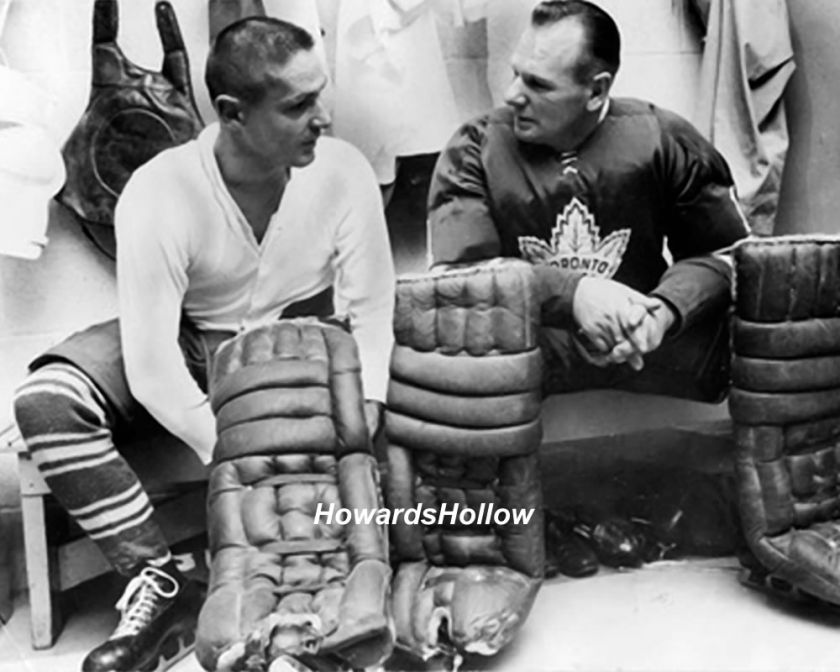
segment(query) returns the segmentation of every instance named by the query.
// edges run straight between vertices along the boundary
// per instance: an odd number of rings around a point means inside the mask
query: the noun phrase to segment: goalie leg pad
[[[392,592],[398,646],[425,660],[439,656],[457,658],[470,652],[491,656],[509,643],[525,621],[542,580],[544,554],[538,452],[541,436],[540,405],[541,363],[537,340],[539,309],[532,266],[512,260],[443,271],[398,282],[395,318],[396,345],[392,361],[386,427],[388,445],[386,502],[390,508],[408,510],[418,505],[444,512],[473,512],[465,517],[440,518],[428,525],[410,525],[402,517],[393,520],[390,530],[397,567]],[[493,518],[477,520],[478,513],[502,509],[531,511],[528,521],[516,523]]]
[[[337,327],[299,318],[242,333],[219,348],[210,379],[210,396],[219,434],[208,491],[208,526],[212,561],[209,593],[199,619],[196,651],[202,665],[208,670],[234,670],[249,665],[268,669],[273,660],[299,656],[327,655],[355,668],[378,665],[389,656],[394,642],[389,596],[391,574],[384,531],[373,521],[339,518],[338,510],[375,509],[379,503],[378,474],[365,422],[358,358],[352,337]]]
[[[840,239],[774,239],[746,241],[735,249],[736,313],[733,326],[734,364],[734,386],[729,404],[735,425],[736,461],[740,511],[747,542],[760,565],[771,576],[823,601],[840,605],[840,498],[837,439],[840,435],[840,389],[836,363],[840,357],[840,342],[834,337],[840,288],[837,282]]]

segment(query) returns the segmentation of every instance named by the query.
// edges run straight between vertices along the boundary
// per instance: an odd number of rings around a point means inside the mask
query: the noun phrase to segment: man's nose
[[[504,101],[506,104],[515,108],[523,108],[527,103],[527,97],[524,92],[522,84],[521,78],[516,76],[506,90],[503,97]]]
[[[312,118],[312,124],[320,129],[324,129],[330,126],[332,122],[331,114],[325,102],[322,98],[319,98],[316,104],[315,112]]]

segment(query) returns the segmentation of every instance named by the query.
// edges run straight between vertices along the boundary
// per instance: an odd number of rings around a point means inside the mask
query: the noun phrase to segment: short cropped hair
[[[620,64],[621,39],[617,25],[609,14],[596,5],[586,0],[543,0],[532,10],[531,23],[533,27],[552,25],[568,18],[574,18],[579,21],[583,28],[587,43],[586,58],[582,58],[576,70],[576,75],[581,81],[598,72],[605,70],[615,76]]]
[[[217,35],[210,49],[205,68],[205,83],[212,101],[222,94],[234,96],[250,104],[259,102],[266,93],[270,82],[266,76],[268,69],[272,66],[284,66],[296,52],[311,50],[315,42],[310,34],[296,25],[270,17],[248,17],[230,24]]]

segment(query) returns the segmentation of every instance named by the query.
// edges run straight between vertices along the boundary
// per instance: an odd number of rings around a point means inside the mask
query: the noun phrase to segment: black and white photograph
[[[840,130],[835,117],[840,91],[840,4],[829,0],[0,0],[0,672],[830,672],[837,669],[840,620]]]

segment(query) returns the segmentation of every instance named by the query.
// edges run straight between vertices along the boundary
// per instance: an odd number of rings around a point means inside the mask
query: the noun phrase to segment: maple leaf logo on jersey
[[[530,236],[519,237],[519,247],[523,258],[534,264],[546,264],[556,266],[560,268],[583,272],[587,275],[608,278],[613,277],[621,262],[629,241],[631,233],[630,229],[621,229],[613,232],[601,240],[599,227],[595,223],[595,219],[586,206],[574,197],[558,217],[549,242]]]

